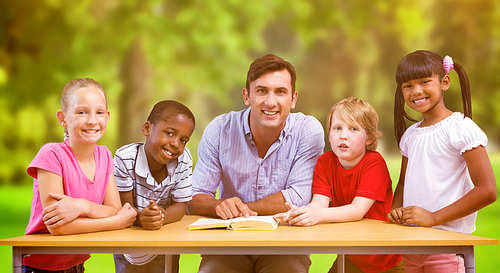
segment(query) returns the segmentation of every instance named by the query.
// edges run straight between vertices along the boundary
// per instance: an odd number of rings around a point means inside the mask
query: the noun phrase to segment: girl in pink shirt
[[[61,143],[49,143],[43,146],[29,166],[27,172],[34,178],[33,197],[30,219],[25,234],[44,233],[50,233],[54,235],[62,235],[119,229],[131,226],[136,219],[136,211],[127,203],[122,208],[113,173],[113,164],[111,152],[104,146],[96,144],[103,137],[109,118],[106,95],[101,85],[97,82],[88,78],[79,78],[66,84],[61,96],[61,109],[56,114],[58,121],[65,129],[65,141]],[[23,258],[23,272],[40,272],[44,270],[64,272],[69,269],[73,272],[83,272],[83,262],[88,259],[89,255],[33,255]]]

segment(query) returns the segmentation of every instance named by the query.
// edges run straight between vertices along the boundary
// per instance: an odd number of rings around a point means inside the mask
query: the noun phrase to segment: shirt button
[[[258,186],[258,189],[261,190],[262,188],[262,186]]]

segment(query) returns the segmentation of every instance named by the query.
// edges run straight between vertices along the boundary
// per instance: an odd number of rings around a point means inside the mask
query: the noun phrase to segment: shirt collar
[[[152,175],[151,175],[148,163],[146,154],[144,148],[145,143],[139,147],[138,152],[137,158],[135,166],[135,173],[140,176],[147,179],[149,178],[153,179]],[[167,164],[168,177],[173,175],[177,166],[179,158],[175,158],[177,159],[172,160],[168,163]],[[163,181],[159,181],[160,184]],[[149,179],[148,182],[149,184]]]
[[[249,121],[250,107],[248,107],[244,112],[243,116],[243,120],[244,134],[250,139],[252,139],[252,136],[251,131],[249,125]],[[282,140],[284,138],[289,134],[290,134],[291,124],[290,126],[291,120],[291,112],[287,117],[285,126],[281,132],[279,137],[278,140]]]
[[[149,168],[147,160],[147,156],[146,156],[144,148],[144,144],[139,147],[138,152],[138,153],[135,165],[135,173],[140,176],[144,178],[146,178],[151,175],[150,174]]]
[[[250,139],[252,138],[250,129],[249,125],[249,121],[250,107],[249,107],[244,111],[243,116],[243,121],[244,133],[246,136],[248,135]]]

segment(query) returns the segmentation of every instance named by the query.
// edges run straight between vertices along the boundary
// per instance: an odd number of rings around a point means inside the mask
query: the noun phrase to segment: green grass
[[[25,228],[29,217],[31,202],[31,185],[18,187],[12,186],[0,186],[0,238],[6,238],[20,236],[24,235]],[[499,229],[500,225],[500,200],[485,208],[480,211],[476,223],[477,230],[474,235],[500,239]],[[475,246],[476,266],[476,272],[495,272],[500,266],[500,246],[495,245],[491,246]],[[114,272],[114,266],[113,259],[111,254],[92,254],[92,257],[85,264],[86,272],[110,273]],[[310,270],[311,273],[322,272],[327,272],[336,256],[331,254],[311,254],[312,264]],[[181,273],[186,273],[197,272],[199,263],[201,259],[199,254],[182,254],[180,262],[180,269]],[[12,251],[10,246],[0,246],[0,273],[7,272],[12,272]],[[397,157],[386,157],[394,187],[397,181],[399,175],[400,159]],[[500,182],[500,154],[490,157],[495,174],[496,180]]]

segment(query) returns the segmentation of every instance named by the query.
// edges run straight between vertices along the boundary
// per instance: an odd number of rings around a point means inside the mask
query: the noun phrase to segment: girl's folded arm
[[[136,216],[136,211],[129,204],[125,204],[118,212],[117,214],[109,217],[101,218],[94,218],[80,217],[68,223],[58,227],[54,228],[49,228],[49,232],[53,235],[65,235],[83,233],[112,230],[122,229],[130,226],[134,223]]]
[[[113,174],[111,174],[108,183],[103,203],[103,206],[86,200],[89,204],[88,208],[90,213],[86,214],[88,217],[79,217],[70,222],[64,224],[60,226],[52,228],[48,227],[49,231],[52,235],[63,235],[101,231],[121,229],[131,226],[135,222],[137,213],[135,209],[131,205],[127,203],[122,206],[120,201],[120,197],[116,185]]]
[[[48,226],[49,230],[51,226],[58,226],[72,221],[81,215],[85,210],[85,203],[80,200],[74,198],[70,198],[64,195],[63,183],[62,182],[62,177],[52,172],[41,169],[37,169],[37,176],[39,192],[42,206],[44,210],[42,214],[44,223]],[[53,198],[55,197],[60,199]]]
[[[107,186],[103,202],[103,204],[97,204],[89,201],[88,207],[88,211],[84,214],[88,217],[93,218],[101,218],[116,215],[122,206],[119,193],[115,181],[113,172],[109,177]]]
[[[129,218],[132,213],[135,221],[136,212],[131,208],[133,212],[121,211],[121,205],[113,174],[110,177],[105,196],[103,205],[97,204],[84,199],[76,198],[72,198],[64,195],[62,184],[62,178],[57,174],[41,169],[37,169],[37,176],[42,205],[44,209],[43,215],[43,219],[50,233],[54,235],[68,234],[97,231],[121,228],[128,226]],[[79,217],[84,214],[88,217]]]

